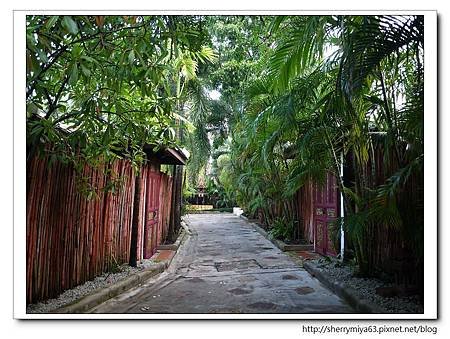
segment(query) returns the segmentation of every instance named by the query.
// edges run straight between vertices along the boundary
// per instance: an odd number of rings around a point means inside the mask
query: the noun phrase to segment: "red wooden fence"
[[[113,164],[96,167],[85,166],[80,174],[76,174],[72,167],[55,162],[50,165],[47,158],[35,157],[27,167],[27,199],[26,252],[27,303],[34,302],[56,296],[65,290],[92,279],[116,265],[129,262],[135,175],[129,160],[117,160]],[[152,255],[167,233],[171,203],[172,178],[159,172],[159,164],[149,164],[142,167],[141,174],[143,181],[141,196],[141,213],[139,233],[138,260],[143,259],[143,243],[149,244],[145,258]],[[80,183],[90,186],[92,192],[90,200],[80,189]],[[156,212],[156,222],[151,223],[145,206]],[[104,189],[120,178],[120,183],[113,191]],[[144,232],[147,227],[152,232]]]

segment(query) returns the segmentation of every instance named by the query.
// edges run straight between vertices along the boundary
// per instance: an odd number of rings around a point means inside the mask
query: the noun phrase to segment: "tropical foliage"
[[[172,146],[176,144],[176,125],[183,118],[180,108],[187,92],[187,83],[195,78],[200,64],[214,60],[214,53],[207,45],[199,17],[152,16],[27,16],[27,137],[29,158],[38,149],[51,144],[53,155],[61,160],[78,164],[82,161],[94,162],[100,159],[108,160],[121,156],[127,156],[137,165],[143,161],[142,145],[147,144]]]
[[[423,63],[423,18],[419,16],[297,16],[266,18],[250,17],[246,18],[232,17],[217,21],[210,28],[219,57],[219,70],[210,74],[210,86],[222,92],[221,102],[231,109],[226,116],[230,141],[225,150],[230,154],[228,181],[232,181],[238,203],[250,215],[260,214],[268,225],[279,225],[281,218],[294,219],[293,195],[308,181],[321,182],[330,171],[337,177],[340,190],[344,193],[346,216],[344,222],[361,273],[367,275],[374,273],[382,255],[377,248],[383,230],[392,229],[401,234],[409,249],[415,253],[418,265],[422,263],[423,247]],[[353,177],[346,180],[340,176],[341,165],[350,166]],[[225,145],[220,143],[210,151],[213,155]],[[282,227],[274,226],[274,232],[282,231]],[[237,46],[247,46],[241,51]]]
[[[286,238],[295,219],[294,194],[309,181],[321,183],[329,172],[334,174],[344,198],[346,215],[343,222],[361,274],[372,275],[380,266],[381,254],[378,246],[387,230],[394,230],[405,245],[405,251],[413,252],[419,268],[423,259],[423,163],[424,159],[423,108],[424,65],[423,17],[419,16],[108,16],[29,16],[27,22],[27,135],[29,155],[48,144],[55,156],[74,162],[128,156],[138,165],[142,159],[142,144],[175,145],[187,148],[191,154],[187,170],[185,190],[191,194],[201,178],[208,178],[210,189],[220,192],[223,207],[236,201],[250,216],[258,215],[273,228],[272,233]],[[345,178],[340,175],[342,165],[353,175]]]

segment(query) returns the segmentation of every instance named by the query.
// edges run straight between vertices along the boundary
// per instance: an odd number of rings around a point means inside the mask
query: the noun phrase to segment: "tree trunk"
[[[181,165],[177,165],[176,168],[175,174],[176,190],[174,194],[175,201],[174,220],[175,220],[174,227],[173,239],[175,240],[176,236],[178,233],[180,227],[181,219],[181,214],[182,194],[182,190],[183,172],[183,168]]]
[[[142,179],[139,173],[137,173],[135,179],[135,188],[133,208],[132,225],[131,237],[129,265],[133,267],[137,267],[137,248],[139,221],[140,203],[141,195],[140,193],[141,189],[141,185]]]
[[[171,208],[170,212],[169,225],[167,239],[172,242],[175,228],[175,202],[176,182],[176,165],[174,165],[173,168],[172,192],[171,203]]]
[[[182,194],[182,189],[183,173],[182,166],[178,165],[174,165],[173,183],[172,190],[172,204],[170,221],[169,225],[168,238],[172,241],[174,241],[180,227],[181,219],[181,208],[182,198],[181,200]]]

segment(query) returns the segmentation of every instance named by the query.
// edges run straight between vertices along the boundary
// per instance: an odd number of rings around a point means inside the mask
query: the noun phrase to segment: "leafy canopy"
[[[77,163],[82,159],[93,162],[97,159],[112,159],[119,156],[128,156],[136,165],[143,161],[142,146],[146,144],[173,146],[177,144],[176,133],[175,105],[180,98],[184,81],[193,79],[200,64],[211,61],[214,52],[207,45],[206,35],[202,27],[202,18],[192,16],[27,16],[27,141],[30,154],[45,146],[56,157]]]

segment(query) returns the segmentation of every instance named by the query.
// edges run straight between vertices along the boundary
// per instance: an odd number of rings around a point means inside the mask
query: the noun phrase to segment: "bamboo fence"
[[[58,162],[50,163],[48,157],[36,157],[28,164],[27,175],[26,271],[27,286],[26,293],[28,303],[55,297],[65,290],[88,281],[118,265],[128,262],[130,254],[131,231],[133,208],[135,174],[129,160],[118,160],[111,164],[95,167],[85,166],[79,174],[71,167]],[[171,202],[172,178],[159,171],[159,164],[148,164],[142,167],[140,174],[143,179],[141,194],[138,252],[138,260],[143,259],[143,245],[146,240],[152,245],[148,253],[154,253],[157,245],[164,241],[169,221]],[[149,227],[145,212],[146,203],[151,204],[158,210],[158,221],[147,234],[150,239],[144,239],[145,228]],[[150,173],[160,181],[160,185],[154,185],[153,190],[158,189],[158,192],[151,192],[152,186],[147,184]],[[114,190],[104,188],[113,186]]]

